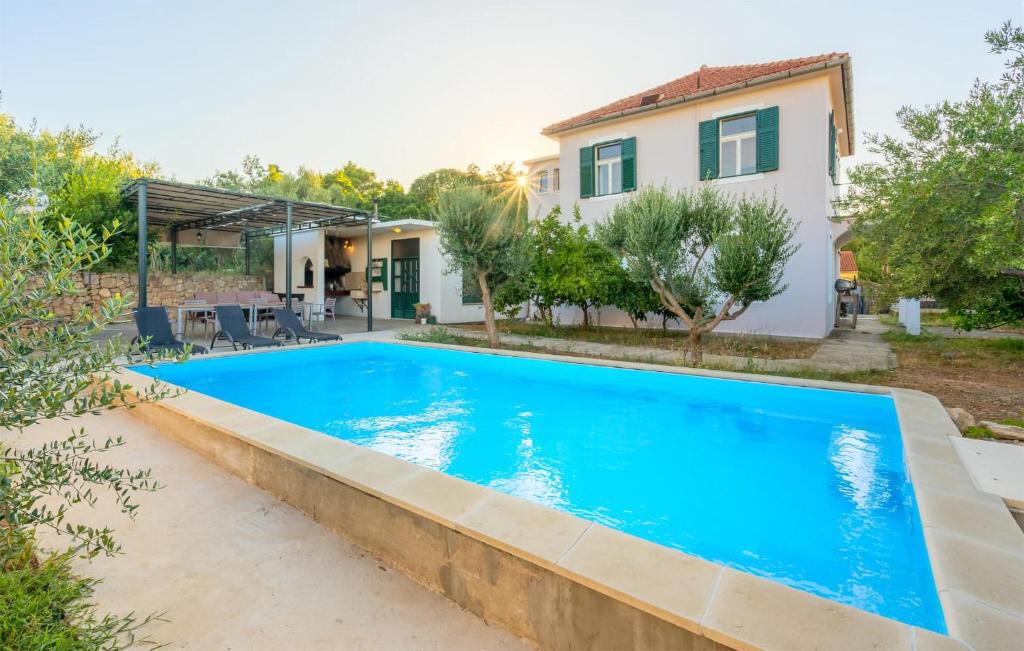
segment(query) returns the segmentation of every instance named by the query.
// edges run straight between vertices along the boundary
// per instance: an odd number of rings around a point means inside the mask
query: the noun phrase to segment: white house
[[[838,250],[848,236],[845,225],[833,221],[840,157],[854,153],[851,58],[847,53],[831,54],[752,65],[702,68],[681,78],[548,126],[541,132],[558,142],[557,154],[526,161],[532,186],[530,216],[543,215],[558,204],[567,218],[578,203],[584,220],[591,224],[608,214],[614,205],[640,186],[665,183],[675,187],[695,188],[706,182],[738,194],[776,193],[798,226],[796,237],[801,246],[786,270],[787,291],[768,302],[752,305],[740,319],[722,324],[717,330],[812,338],[823,338],[834,328],[834,284],[838,271]],[[603,325],[628,325],[626,315],[608,307],[598,316]],[[559,315],[563,322],[575,320],[579,314],[569,309]]]
[[[402,219],[375,223],[372,228],[373,292],[373,309],[375,318],[413,319],[415,315],[413,305],[428,302],[439,323],[483,321],[483,308],[478,297],[463,295],[460,274],[447,274],[447,264],[440,250],[435,224],[426,220]],[[336,299],[337,314],[356,316],[365,315],[367,243],[366,226],[331,226],[294,232],[292,240],[292,292],[307,302],[323,304],[329,298]],[[285,238],[280,234],[274,238],[274,292],[284,292],[286,280]]]

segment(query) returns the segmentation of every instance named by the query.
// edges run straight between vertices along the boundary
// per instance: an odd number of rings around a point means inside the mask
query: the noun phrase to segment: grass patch
[[[845,373],[841,372],[809,370],[775,371],[762,370],[752,363],[745,368],[711,364],[704,364],[700,368],[723,371],[830,381],[869,384],[884,384],[888,375],[888,371],[862,371]],[[562,351],[537,344],[516,344],[504,342],[500,349],[507,350],[552,354],[570,357],[590,358],[690,368],[694,367],[682,361],[669,362],[651,355],[594,355]],[[400,332],[397,336],[401,340],[482,348],[488,348],[486,339],[458,334],[457,331],[443,327],[436,327],[425,330]]]
[[[586,328],[579,326],[549,326],[543,323],[511,321],[502,321],[497,324],[501,334],[512,334],[533,337],[544,337],[627,346],[642,346],[683,353],[688,347],[688,333],[673,330],[664,330],[660,328],[626,328],[593,326]],[[717,335],[713,333],[703,336],[704,352],[708,354],[774,359],[808,358],[821,346],[818,342],[801,341],[749,335]],[[459,326],[475,330],[483,330],[483,324]]]
[[[1024,428],[1024,418],[1007,418],[999,421],[1001,424],[1019,427]]]
[[[8,531],[0,540],[0,649],[51,649],[65,651],[121,649],[136,645],[154,646],[150,640],[134,637],[139,628],[159,617],[151,616],[138,621],[132,614],[122,618],[111,615],[98,616],[92,597],[99,580],[76,575],[72,566],[74,555],[68,552],[51,555],[41,560],[40,554],[32,542],[16,532]]]
[[[889,332],[884,335],[898,357],[899,367],[892,370],[842,372],[807,369],[768,371],[757,368],[753,362],[742,368],[705,363],[706,369],[774,376],[916,389],[937,396],[947,407],[961,407],[979,419],[994,420],[1011,419],[1013,424],[1024,423],[1024,389],[1024,341],[1017,339],[947,339],[930,335],[911,337],[899,332]],[[511,350],[683,367],[692,367],[681,359],[670,362],[647,355],[590,355],[564,352],[543,346],[543,340],[534,340],[530,345],[503,343],[502,348]],[[485,339],[459,334],[459,330],[438,327],[400,335],[402,339],[481,348],[487,348]],[[979,436],[987,437],[991,435],[978,431]]]
[[[990,439],[995,437],[994,433],[986,427],[977,425],[973,426],[970,426],[963,430],[962,435],[967,438],[978,439]]]

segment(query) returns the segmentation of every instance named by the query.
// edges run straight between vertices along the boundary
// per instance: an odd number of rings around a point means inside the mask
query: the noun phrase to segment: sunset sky
[[[192,181],[237,165],[247,153],[292,170],[300,164],[327,170],[351,160],[405,183],[434,168],[519,160],[556,151],[555,143],[538,133],[545,125],[688,73],[703,64],[728,66],[846,50],[852,54],[858,140],[867,132],[895,132],[897,108],[964,96],[975,78],[996,79],[1003,63],[983,41],[984,32],[1009,19],[1022,23],[1022,0],[838,2],[812,1],[700,2],[414,2],[115,1],[67,2],[0,0],[0,112],[12,114],[23,127],[35,119],[42,129],[81,123],[103,134],[104,147],[119,136],[121,145],[181,180]]]

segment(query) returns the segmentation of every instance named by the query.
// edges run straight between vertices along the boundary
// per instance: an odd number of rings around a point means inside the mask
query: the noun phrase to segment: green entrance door
[[[415,310],[414,305],[420,302],[419,293],[420,278],[419,273],[419,257],[392,258],[393,277],[392,290],[392,309],[391,318],[411,319],[415,318]]]

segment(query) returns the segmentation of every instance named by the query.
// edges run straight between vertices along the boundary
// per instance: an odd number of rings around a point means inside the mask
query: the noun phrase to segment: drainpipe
[[[375,201],[373,218],[367,220],[367,260],[366,264],[367,274],[367,332],[373,331],[373,304],[372,249],[372,226],[377,217],[377,204]]]

